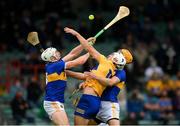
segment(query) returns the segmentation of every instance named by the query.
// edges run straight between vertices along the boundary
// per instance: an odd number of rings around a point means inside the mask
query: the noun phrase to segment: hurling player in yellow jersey
[[[83,64],[88,59],[89,55],[88,53],[76,59],[73,59],[76,57],[81,53],[83,49],[81,45],[80,45],[75,48],[68,54],[65,57],[61,58],[60,52],[55,48],[51,47],[46,49],[41,55],[42,60],[47,62],[46,67],[45,65],[46,77],[46,84],[44,102],[44,108],[47,113],[52,121],[57,125],[69,125],[69,122],[66,113],[64,109],[64,94],[66,86],[67,79],[66,76],[65,69],[67,69]],[[91,40],[95,41],[92,39],[91,39]]]
[[[88,125],[89,121],[95,117],[99,110],[101,102],[100,98],[106,86],[102,84],[98,81],[95,79],[91,78],[87,78],[84,83],[85,87],[83,90],[83,94],[76,108],[75,113],[74,122],[75,120],[75,125]],[[66,28],[66,33],[70,33],[73,35],[77,37],[81,44],[89,53],[99,64],[92,69],[91,72],[98,76],[102,77],[109,78],[115,75],[115,70],[116,70],[120,67],[126,63],[126,61],[124,57],[121,53],[114,53],[107,58],[103,55],[98,52],[94,47],[89,44],[88,45],[88,41],[82,37],[79,33],[72,29],[68,28]]]
[[[101,96],[101,105],[99,111],[94,119],[89,122],[90,125],[101,123],[106,123],[111,126],[112,125],[120,125],[119,116],[120,109],[119,106],[118,98],[117,98],[120,91],[124,89],[125,85],[126,77],[126,73],[124,69],[122,68],[126,65],[124,64],[125,65],[115,71],[115,75],[113,77],[109,78],[102,77],[98,76],[91,72],[85,72],[84,74],[82,73],[70,71],[66,71],[67,75],[78,79],[85,80],[88,76],[97,80],[102,84],[107,85],[106,89],[104,90],[102,95]],[[122,53],[126,60],[126,64],[128,64],[132,62],[133,58],[131,53],[126,49],[122,49],[117,52]],[[83,87],[82,83],[81,86],[82,87]]]
[[[101,97],[101,104],[100,109],[94,120],[97,122],[95,123],[102,123],[100,122],[106,123],[111,126],[116,125],[120,125],[119,116],[121,115],[119,114],[120,110],[118,98],[118,94],[119,94],[121,90],[123,90],[125,86],[126,76],[126,72],[123,68],[125,65],[131,63],[133,60],[132,54],[126,49],[121,49],[117,52],[122,53],[126,60],[126,64],[117,70],[114,76],[110,78],[103,78],[94,74],[95,73],[86,72],[86,75],[90,76],[90,77],[95,79],[99,81],[100,83],[104,84],[109,85],[103,92],[102,96]]]

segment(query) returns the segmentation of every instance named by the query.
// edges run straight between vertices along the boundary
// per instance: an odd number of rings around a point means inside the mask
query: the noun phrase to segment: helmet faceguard
[[[117,69],[123,69],[126,63],[126,60],[122,54],[120,53],[114,52],[116,53],[114,53],[110,56],[113,56],[111,58],[112,62],[116,65]]]

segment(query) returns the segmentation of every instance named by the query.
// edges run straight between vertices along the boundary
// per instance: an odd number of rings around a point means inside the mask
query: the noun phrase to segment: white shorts
[[[54,112],[61,111],[65,111],[64,108],[64,104],[57,101],[44,101],[44,105],[43,105],[45,110],[49,116],[50,119],[52,119],[52,115]]]
[[[96,117],[96,118],[105,123],[107,123],[109,120],[114,119],[119,119],[120,111],[119,103],[112,102],[108,101],[101,101],[101,106],[99,111]]]

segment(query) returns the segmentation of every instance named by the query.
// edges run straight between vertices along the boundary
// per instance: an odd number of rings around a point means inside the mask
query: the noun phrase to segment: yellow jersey
[[[147,88],[146,86],[147,90],[148,90],[156,92],[164,90],[163,89],[163,84],[161,80],[149,80],[147,84]]]
[[[91,70],[91,72],[98,76],[109,78],[112,78],[110,77],[114,76],[116,68],[112,61],[107,59],[104,55],[102,55],[98,58],[101,58],[97,61],[99,61],[99,64]],[[107,86],[102,86],[104,85],[100,84],[100,82],[96,80],[91,78],[87,78],[85,82],[85,86],[88,86],[93,88],[99,97],[100,95],[101,97],[102,93],[106,87]]]

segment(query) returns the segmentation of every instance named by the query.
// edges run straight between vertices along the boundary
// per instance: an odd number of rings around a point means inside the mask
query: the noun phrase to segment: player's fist
[[[81,89],[85,88],[85,84],[83,82],[79,84],[79,89]]]
[[[75,36],[79,33],[74,30],[70,28],[66,27],[65,26],[64,31],[67,33],[69,33]]]
[[[93,45],[95,43],[96,39],[95,37],[91,37],[86,40],[88,41],[90,45]]]

